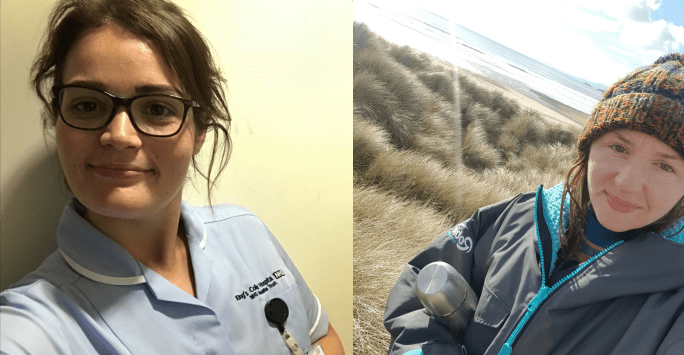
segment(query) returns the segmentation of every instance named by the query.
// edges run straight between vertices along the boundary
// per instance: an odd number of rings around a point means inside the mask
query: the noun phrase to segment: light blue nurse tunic
[[[276,297],[285,300],[290,314],[284,326],[307,354],[312,344],[327,333],[329,317],[284,250],[260,219],[247,209],[232,205],[215,206],[213,216],[209,207],[196,208],[182,201],[181,214],[187,234],[196,287],[197,299],[191,296],[133,258],[125,249],[92,226],[79,213],[84,207],[74,198],[65,208],[57,230],[58,250],[49,256],[39,268],[0,294],[0,353],[8,354],[290,354],[277,328],[267,322],[264,312],[265,303]]]

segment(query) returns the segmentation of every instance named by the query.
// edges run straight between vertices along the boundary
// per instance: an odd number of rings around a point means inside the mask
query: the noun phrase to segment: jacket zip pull
[[[528,322],[532,315],[541,304],[548,297],[550,293],[568,280],[574,277],[597,259],[601,257],[625,241],[621,240],[609,246],[594,256],[580,265],[577,269],[559,281],[554,285],[550,287],[543,284],[539,292],[528,305],[526,313],[516,327],[500,350],[498,355],[510,355],[512,352],[512,344],[518,336],[524,325]],[[545,279],[542,275],[542,281],[545,282]]]
[[[512,352],[512,344],[521,330],[523,326],[529,319],[543,301],[547,298],[550,293],[552,289],[545,285],[543,285],[536,296],[533,298],[527,306],[527,310],[523,318],[518,324],[507,341],[502,347],[497,355],[510,355]]]

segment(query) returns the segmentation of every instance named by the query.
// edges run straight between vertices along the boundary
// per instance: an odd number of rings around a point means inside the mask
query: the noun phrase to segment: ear
[[[193,145],[193,155],[194,155],[198,154],[202,147],[206,137],[206,130],[202,130],[204,131],[198,132],[196,133],[195,138]]]

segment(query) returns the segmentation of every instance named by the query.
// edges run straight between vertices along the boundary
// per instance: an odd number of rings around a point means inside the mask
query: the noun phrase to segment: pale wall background
[[[322,1],[176,0],[192,16],[196,25],[212,45],[228,83],[229,107],[234,120],[231,133],[234,145],[233,155],[214,195],[215,203],[233,203],[246,206],[262,218],[283,245],[327,310],[348,354],[352,352],[352,97],[352,1]],[[0,225],[0,289],[4,289],[38,266],[56,247],[54,234],[62,209],[70,197],[63,187],[50,139],[46,148],[40,126],[38,101],[29,90],[29,68],[37,50],[53,0],[3,0],[1,8],[0,91],[1,214]],[[196,190],[188,183],[183,197],[195,205],[207,205],[204,183],[197,178]],[[209,152],[207,141],[203,154]]]

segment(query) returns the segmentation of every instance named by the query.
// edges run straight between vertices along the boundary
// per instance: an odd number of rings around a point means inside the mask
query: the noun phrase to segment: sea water
[[[457,66],[482,75],[513,89],[552,109],[553,105],[542,97],[544,95],[584,113],[589,113],[601,98],[605,87],[568,74],[526,56],[451,21],[443,14],[435,14],[419,6],[387,0],[354,0],[354,21],[365,23],[370,30],[389,41],[401,45],[406,45],[440,58]]]

